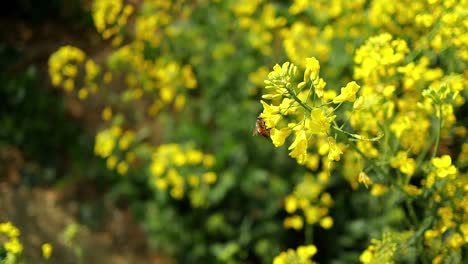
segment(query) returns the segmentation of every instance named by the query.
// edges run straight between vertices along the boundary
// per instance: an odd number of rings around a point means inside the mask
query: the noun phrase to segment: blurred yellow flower
[[[52,253],[53,249],[52,245],[49,243],[44,243],[44,245],[43,243],[41,247],[42,251],[42,254],[45,259],[49,259]]]

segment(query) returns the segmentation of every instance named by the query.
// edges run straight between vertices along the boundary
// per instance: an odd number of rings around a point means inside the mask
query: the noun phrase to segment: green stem
[[[312,82],[309,87],[308,94],[306,99],[306,103],[307,103],[309,99],[312,92],[312,90],[314,87],[313,82]],[[315,98],[315,92],[314,94],[314,100]]]
[[[379,178],[383,179],[384,176],[387,176],[387,174],[381,167],[377,166],[377,165],[373,160],[369,158],[356,146],[352,140],[351,140],[346,136],[344,137],[349,145],[352,148],[368,163],[369,163],[372,168],[380,174],[377,175],[381,176]],[[348,132],[346,132],[340,129],[339,128],[334,120],[335,127],[334,125],[333,127],[334,129],[346,135],[351,134]]]
[[[415,213],[414,207],[409,199],[406,199],[406,205],[408,209],[409,213],[409,215],[414,226],[419,226],[419,222]]]
[[[420,227],[413,236],[408,242],[408,245],[411,245],[415,243],[419,238],[423,236],[424,232],[431,227],[434,219],[434,216],[430,216],[424,220]]]
[[[431,42],[436,35],[440,27],[440,21],[437,21],[437,22],[433,27],[431,31],[426,35],[426,41],[427,41],[426,45]],[[413,61],[418,55],[422,53],[424,49],[421,47],[414,49],[410,52],[406,58],[406,61],[409,62]]]
[[[305,231],[304,229],[305,235],[305,245],[313,244],[314,230],[313,231],[314,226],[312,225],[306,224],[305,227]]]
[[[433,152],[432,158],[436,157],[438,153],[440,144],[441,133],[443,125],[442,108],[442,106],[440,105],[438,105],[439,119],[439,123],[437,133],[436,141],[435,146]]]
[[[291,96],[292,96],[292,98],[304,108],[310,113],[312,110],[312,108],[300,100],[290,89],[286,88]]]
[[[334,120],[334,124],[333,128],[338,131],[345,134],[350,136],[354,138],[355,140],[353,141],[377,141],[381,139],[384,135],[385,134],[382,134],[376,137],[372,138],[365,138],[357,134],[354,134],[346,131],[341,128],[343,127],[338,127],[338,126]]]
[[[334,112],[341,106],[343,102],[341,102],[333,109],[333,113]]]

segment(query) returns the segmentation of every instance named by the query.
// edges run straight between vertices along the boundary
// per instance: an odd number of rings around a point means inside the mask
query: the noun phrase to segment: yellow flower
[[[371,195],[376,196],[380,196],[387,192],[388,188],[386,186],[379,184],[374,184],[372,187],[371,191]]]
[[[404,185],[404,190],[408,195],[412,196],[416,196],[421,194],[422,192],[423,191],[414,185],[409,184],[405,186]]]
[[[308,155],[305,165],[306,165],[306,167],[313,171],[317,170],[318,166],[319,166],[320,156],[316,154],[311,154],[313,155]]]
[[[176,166],[184,166],[182,165],[186,164],[186,159],[185,155],[181,152],[176,152],[178,153],[174,153],[173,157],[172,155],[172,160]]]
[[[135,137],[135,133],[132,131],[126,131],[120,139],[119,144],[119,148],[122,150],[126,150],[128,149],[130,145],[133,141]]]
[[[304,208],[304,213],[306,220],[307,223],[310,224],[314,224],[318,222],[320,218],[321,217],[319,208],[315,206],[310,206],[305,209]]]
[[[211,168],[215,163],[215,157],[213,155],[209,154],[205,154],[203,158],[203,165],[207,168]]]
[[[182,67],[182,77],[185,87],[189,88],[187,89],[192,89],[196,88],[197,85],[197,81],[192,70],[192,68],[190,65],[186,65]]]
[[[297,230],[301,230],[303,227],[304,223],[302,217],[297,215],[296,215],[289,217],[285,218],[283,224],[285,228],[291,228]]]
[[[106,161],[106,165],[108,169],[113,170],[116,166],[118,161],[116,156],[112,155],[108,157]]]
[[[453,165],[451,165],[452,163],[451,157],[448,155],[444,155],[441,157],[436,157],[431,160],[432,163],[436,169],[436,172],[437,176],[442,177],[442,178],[447,176],[456,174],[457,172],[457,168]]]
[[[11,238],[16,237],[18,237],[20,234],[20,230],[16,227],[10,222],[5,222],[7,223],[0,223],[0,233],[4,233],[7,236]]]
[[[49,259],[52,253],[53,249],[52,245],[49,243],[44,243],[44,245],[43,243],[41,247],[42,251],[42,254],[45,259]]]
[[[356,100],[356,94],[358,91],[360,87],[355,81],[354,81],[347,83],[346,87],[343,87],[342,86],[340,95],[339,95],[333,99],[333,102],[336,103],[341,103],[347,101],[348,101],[352,102]]]
[[[203,174],[202,178],[205,183],[209,184],[213,184],[215,183],[217,179],[217,175],[213,172],[207,172]]]
[[[409,176],[412,176],[414,173],[416,169],[416,162],[414,159],[410,158],[409,157],[406,161],[401,164],[400,169],[401,172]]]
[[[305,131],[303,130],[299,130],[301,131],[296,132],[294,141],[290,146],[288,149],[292,151],[288,154],[292,157],[296,159],[299,164],[303,164],[306,160],[307,156],[307,149],[308,145]]]
[[[63,67],[63,72],[64,76],[69,77],[75,77],[77,75],[78,71],[78,69],[76,65],[68,64]]]
[[[260,116],[262,117],[265,122],[266,127],[269,128],[275,128],[277,123],[282,119],[282,115],[280,114],[279,113],[280,108],[277,106],[270,105],[266,103],[263,101],[261,101],[262,106],[263,104],[264,109]]]
[[[155,161],[151,163],[150,168],[150,172],[151,170],[152,175],[157,176],[157,177],[162,175],[164,173],[165,169],[165,165],[161,162],[160,162]]]
[[[201,163],[203,160],[203,154],[202,152],[197,150],[192,149],[188,151],[186,155],[187,162],[192,165]]]
[[[292,214],[293,213],[297,210],[298,203],[297,198],[293,195],[287,195],[285,199],[285,209],[288,213]]]
[[[105,130],[100,132],[96,135],[95,149],[94,147],[94,149],[96,154],[101,157],[105,158],[111,155],[113,150],[114,150],[115,144],[115,139],[111,132],[109,130]]]
[[[320,65],[318,60],[314,57],[310,58],[306,58],[306,68],[304,74],[304,81],[313,80],[317,79],[319,75],[320,69]]]
[[[283,145],[285,141],[285,140],[291,133],[291,129],[286,127],[286,128],[279,129],[273,128],[270,131],[270,137],[273,143],[276,147],[279,147]]]
[[[464,223],[460,225],[459,228],[463,235],[465,243],[468,243],[468,223]]]
[[[5,250],[12,253],[13,254],[19,254],[23,251],[23,247],[22,245],[16,237],[12,238],[9,241],[5,242],[3,246],[4,246]]]
[[[91,60],[87,60],[85,64],[86,78],[86,80],[93,81],[99,73],[100,71],[100,66],[93,61]]]
[[[274,258],[273,263],[274,264],[286,264],[286,262],[283,255],[283,251],[282,253]]]
[[[328,143],[330,147],[328,155],[328,159],[331,160],[339,161],[340,159],[341,154],[343,154],[342,150],[341,149],[336,143],[335,139],[332,137],[328,137]]]
[[[199,177],[196,175],[190,175],[188,179],[188,182],[190,186],[195,187],[199,186],[199,181],[200,183]]]
[[[183,186],[184,182],[184,178],[180,175],[178,171],[172,168],[170,169],[169,169],[167,174],[167,178],[170,183],[175,186]]]
[[[102,112],[102,119],[105,121],[109,121],[112,117],[112,109],[110,107],[106,107]]]
[[[182,199],[184,195],[184,191],[183,187],[177,187],[179,186],[172,188],[170,192],[170,194],[173,198],[178,200]]]
[[[325,194],[324,192],[320,198],[320,200],[324,205],[329,207],[330,206],[333,204],[333,200],[330,194],[325,192]]]
[[[161,99],[164,103],[168,103],[172,101],[175,95],[175,91],[173,87],[167,86],[165,86],[160,88],[159,94],[161,98]]]
[[[158,178],[157,180],[156,178],[155,185],[158,190],[163,190],[167,189],[168,185],[168,181],[169,180],[165,179]]]
[[[317,248],[313,245],[301,245],[303,246],[299,246],[296,250],[290,249],[286,251],[282,252],[274,258],[273,263],[274,264],[285,264],[300,263],[302,264],[313,263],[310,259],[312,256],[316,254],[317,250]]]
[[[371,263],[373,258],[373,253],[368,249],[366,249],[360,256],[359,258],[361,262],[367,264],[367,263]]]
[[[363,171],[362,170],[359,174],[358,178],[358,182],[364,184],[367,189],[368,187],[368,185],[372,184],[372,182],[368,175]]]
[[[305,246],[299,246],[297,249],[297,254],[302,257],[309,258],[316,254],[317,252],[317,248],[313,245],[309,245]]]
[[[66,79],[64,82],[63,86],[65,91],[69,92],[73,90],[75,86],[74,80],[72,79]]]
[[[454,233],[449,239],[448,237],[448,243],[450,247],[454,249],[458,249],[464,245],[464,240],[462,236],[458,233]]]
[[[391,167],[395,168],[399,168],[401,172],[409,176],[413,175],[416,169],[416,163],[414,159],[410,158],[407,157],[408,153],[404,151],[399,151],[396,156],[391,159],[390,162]]]
[[[312,133],[319,134],[328,134],[330,130],[330,126],[331,122],[335,119],[335,115],[328,117],[326,115],[324,111],[320,108],[316,108],[312,110],[311,115],[311,119],[308,125],[308,127]]]
[[[117,168],[117,172],[121,175],[123,175],[127,173],[129,167],[127,162],[123,161],[122,161],[118,163]]]
[[[174,107],[176,111],[181,111],[185,105],[186,103],[186,97],[184,95],[180,95],[180,94],[176,96],[174,103]]]
[[[118,137],[120,136],[122,132],[122,128],[118,126],[112,126],[110,130],[110,131],[114,137]]]
[[[325,229],[330,229],[333,225],[333,219],[329,216],[327,216],[323,218],[320,221],[320,226],[324,228]]]

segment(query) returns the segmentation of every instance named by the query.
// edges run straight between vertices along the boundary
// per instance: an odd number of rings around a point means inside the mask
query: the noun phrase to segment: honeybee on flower
[[[265,137],[270,137],[270,129],[266,127],[266,126],[265,122],[263,118],[259,116],[256,120],[256,124],[253,133],[253,135],[257,135],[259,134]]]

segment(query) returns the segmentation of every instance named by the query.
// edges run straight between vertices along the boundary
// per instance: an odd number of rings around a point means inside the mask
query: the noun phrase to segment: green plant
[[[464,40],[466,5],[448,1],[397,1],[387,10],[383,1],[295,1],[290,5],[281,2],[249,1],[145,1],[135,6],[119,1],[98,0],[93,5],[93,16],[98,32],[115,47],[103,63],[98,63],[78,47],[64,46],[49,58],[49,71],[52,83],[83,100],[98,98],[102,103],[102,127],[96,136],[95,153],[106,161],[107,168],[118,172],[114,195],[126,197],[146,230],[151,245],[175,256],[182,263],[205,262],[236,263],[240,262],[287,263],[293,259],[309,263],[312,256],[316,261],[343,263],[380,261],[384,262],[463,258],[466,251],[466,217],[463,185],[466,179],[466,131],[463,105],[466,99],[466,46]],[[257,120],[264,122],[275,149],[262,138],[249,136]],[[458,141],[463,148],[441,147],[450,139]],[[267,73],[275,61],[288,61]],[[261,94],[263,109],[260,115],[258,98]],[[450,248],[444,248],[442,241],[449,243]],[[297,248],[281,254],[282,249]]]

